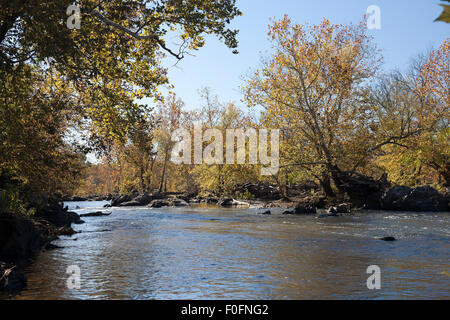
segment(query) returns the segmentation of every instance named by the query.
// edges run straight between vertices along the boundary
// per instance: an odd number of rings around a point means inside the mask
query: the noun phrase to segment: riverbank
[[[293,213],[300,214],[316,213],[317,209],[325,209],[329,211],[341,211],[346,212],[352,209],[369,210],[424,212],[443,212],[450,211],[450,192],[442,193],[429,186],[412,188],[404,186],[398,186],[386,189],[367,196],[365,203],[355,202],[350,199],[340,198],[330,198],[321,193],[317,186],[311,184],[307,185],[297,186],[288,190],[288,195],[283,197],[273,186],[248,184],[244,192],[238,193],[237,197],[226,197],[200,196],[196,193],[148,193],[140,194],[136,193],[127,195],[109,196],[112,207],[127,207],[148,206],[152,208],[168,207],[172,206],[177,207],[187,206],[191,204],[213,204],[222,207],[274,208],[294,209]],[[245,194],[247,198],[241,198],[239,194]]]
[[[37,213],[32,217],[28,217],[14,214],[7,212],[0,212],[0,292],[14,293],[18,292],[26,287],[26,279],[23,273],[23,269],[32,262],[35,255],[44,250],[50,250],[56,247],[50,243],[63,235],[70,236],[76,233],[71,226],[73,222],[79,224],[83,223],[78,214],[69,211],[61,205],[56,204],[47,207]]]

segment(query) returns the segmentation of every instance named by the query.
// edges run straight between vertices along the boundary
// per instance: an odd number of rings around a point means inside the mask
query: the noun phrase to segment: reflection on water
[[[350,217],[320,219],[298,216],[283,216],[279,210],[271,216],[256,215],[257,210],[205,208],[174,208],[158,209],[136,208],[114,209],[112,216],[85,218],[86,224],[74,226],[80,233],[70,238],[64,238],[54,243],[65,248],[40,254],[27,271],[28,287],[17,299],[357,299],[383,299],[450,298],[449,256],[450,214],[410,214],[377,212],[356,214]],[[366,270],[369,265],[379,265],[382,272],[382,290],[368,290],[366,284],[367,277]],[[66,268],[77,264],[81,270],[81,290],[68,290]],[[98,211],[106,202],[69,203],[70,208],[80,213]],[[390,235],[400,240],[386,243],[375,238]]]

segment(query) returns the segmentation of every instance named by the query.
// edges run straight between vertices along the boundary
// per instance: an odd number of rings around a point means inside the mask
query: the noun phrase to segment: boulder
[[[219,200],[216,198],[211,197],[207,197],[207,198],[202,199],[200,202],[204,204],[218,204]]]
[[[294,213],[294,211],[288,210],[285,211],[281,214],[284,215],[293,215]]]
[[[435,189],[429,186],[418,187],[413,189],[404,186],[400,187],[396,187],[389,190],[382,196],[382,208],[385,210],[405,211],[426,212],[443,212],[448,211],[449,199],[445,195],[440,193]]]
[[[79,224],[81,220],[79,215],[77,213],[65,211],[62,206],[58,205],[50,205],[47,207],[37,211],[34,217],[40,219],[42,219],[49,222],[58,228],[61,227],[70,226],[72,223]]]
[[[148,207],[155,208],[159,208],[169,206],[169,205],[168,201],[161,199],[162,200],[157,199],[159,200],[155,200],[151,201]]]
[[[220,206],[227,207],[229,207],[233,205],[233,199],[229,198],[224,198],[220,200],[219,200],[217,204]]]
[[[264,215],[271,215],[271,211],[269,210],[261,212],[260,212],[257,214]]]
[[[133,200],[131,201],[125,202],[118,205],[120,207],[134,207],[143,206],[140,202]]]
[[[302,203],[298,203],[294,210],[294,214],[299,215],[316,214],[317,212],[317,208],[310,205],[306,205]]]
[[[264,200],[277,200],[281,199],[281,195],[277,187],[264,183],[247,183],[236,186],[235,191],[236,194],[245,194],[249,193],[257,199]]]
[[[0,212],[0,261],[15,263],[24,263],[31,257],[33,253],[37,251],[48,242],[40,233],[31,220],[21,216],[15,215],[10,213]]]
[[[328,214],[341,214],[350,213],[350,211],[351,205],[349,204],[344,203],[334,207],[330,207],[327,211]]]
[[[189,203],[182,199],[176,198],[172,198],[174,199],[169,200],[169,204],[172,206],[176,207],[180,207],[189,206]]]
[[[236,206],[234,207],[241,206],[246,206],[250,207],[250,204],[246,202],[240,201],[234,199],[228,198],[223,198],[217,203],[219,206],[226,207],[231,207]]]
[[[404,186],[399,186],[392,188],[385,192],[383,195],[381,200],[382,204],[382,209],[387,210],[402,210],[403,204],[402,205],[403,198],[407,196],[412,190],[410,187]]]
[[[118,206],[123,203],[128,202],[132,200],[132,196],[130,195],[122,195],[120,196],[114,197],[111,202],[111,204],[113,207]]]
[[[135,197],[124,197],[124,199],[128,199],[131,198],[130,200],[122,202],[116,204],[116,206],[123,207],[142,206],[146,206],[152,202],[154,200],[164,199],[166,197],[165,196],[159,193],[155,193],[151,194],[141,194]]]

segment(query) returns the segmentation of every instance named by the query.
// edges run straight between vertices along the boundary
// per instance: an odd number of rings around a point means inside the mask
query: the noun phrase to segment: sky
[[[173,91],[185,102],[187,109],[194,109],[202,105],[197,90],[206,86],[212,88],[223,102],[233,101],[241,105],[242,96],[239,89],[243,83],[242,77],[259,66],[261,55],[267,54],[271,43],[266,39],[270,19],[280,19],[287,13],[294,23],[302,24],[306,23],[317,24],[325,17],[333,23],[359,23],[370,5],[377,5],[381,11],[381,29],[368,31],[374,38],[384,57],[384,70],[398,69],[404,70],[412,58],[430,49],[439,47],[450,34],[450,25],[442,22],[433,22],[440,14],[442,10],[437,0],[272,0],[268,1],[256,0],[237,0],[237,5],[244,15],[235,19],[230,27],[239,29],[239,55],[234,55],[231,50],[214,37],[207,37],[206,45],[192,56],[188,56],[175,66],[176,61],[172,58],[167,58],[164,63],[169,69],[169,80],[175,87]],[[169,38],[168,43],[177,41]],[[151,100],[145,102],[152,104]]]

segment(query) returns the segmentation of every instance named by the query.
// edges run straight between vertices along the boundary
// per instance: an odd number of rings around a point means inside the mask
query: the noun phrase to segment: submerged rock
[[[270,210],[266,210],[268,211],[259,212],[258,214],[263,215],[271,215],[272,214]]]

